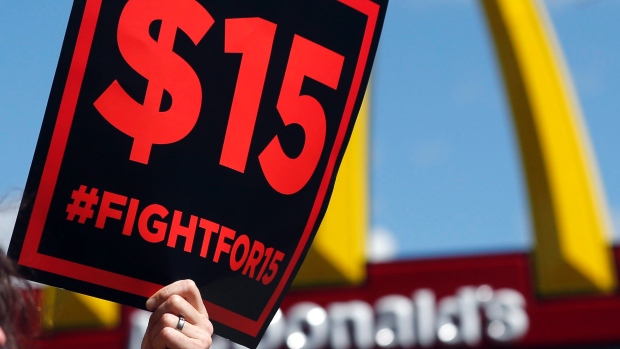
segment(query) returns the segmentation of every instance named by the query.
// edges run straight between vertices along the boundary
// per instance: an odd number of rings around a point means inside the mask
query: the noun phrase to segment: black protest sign
[[[326,209],[333,183],[356,117],[369,76],[387,3],[383,0],[224,1],[168,0],[140,0],[118,1],[84,0],[75,2],[9,253],[37,281],[144,308],[144,300],[164,285],[179,279],[193,278],[201,292],[217,333],[249,346],[256,346],[306,253]]]

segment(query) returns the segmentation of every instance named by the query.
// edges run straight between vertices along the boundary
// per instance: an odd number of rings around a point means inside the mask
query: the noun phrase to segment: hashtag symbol
[[[78,223],[84,224],[87,219],[91,219],[94,213],[93,205],[97,205],[99,200],[98,189],[92,188],[88,193],[86,185],[81,185],[79,190],[73,190],[71,197],[73,200],[67,207],[66,212],[68,213],[67,220],[74,221],[75,217],[78,216]]]

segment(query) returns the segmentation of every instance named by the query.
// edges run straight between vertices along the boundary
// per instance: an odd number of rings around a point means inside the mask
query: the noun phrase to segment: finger
[[[205,337],[205,335],[212,336],[212,327],[205,325],[199,327],[186,321],[181,329],[178,328],[179,321],[179,317],[168,313],[165,314],[151,327],[154,334],[161,332],[165,327],[169,327],[177,330],[182,333],[186,336],[191,338],[198,339]]]
[[[207,313],[199,291],[195,283],[191,280],[180,280],[164,287],[158,291],[146,301],[146,306],[148,310],[153,311],[169,298],[172,294],[177,294],[185,299],[196,309],[203,314]]]
[[[153,348],[160,349],[202,349],[209,348],[212,341],[211,336],[201,331],[199,338],[190,338],[177,330],[170,327],[165,327],[156,334],[153,340]]]
[[[197,324],[192,323],[188,320],[185,320],[184,324],[179,330],[180,317],[170,313],[166,313],[150,324],[149,326],[155,334],[160,331],[165,327],[170,327],[178,330],[187,336],[193,338],[199,338],[205,334],[211,336],[213,333],[213,327],[210,321],[206,320]]]
[[[178,344],[180,339],[175,340],[172,334],[165,334],[172,329],[181,333],[187,337],[198,340],[198,343],[202,343],[209,342],[213,333],[213,325],[208,321],[200,327],[187,322],[183,326],[179,331],[178,329],[179,321],[179,317],[165,312],[159,319],[155,320],[153,316],[149,320],[149,324],[145,333],[142,345],[142,349],[165,348],[170,346],[166,345],[174,342]],[[198,347],[201,348],[208,348],[206,347]]]
[[[202,325],[208,321],[208,314],[202,314],[197,310],[185,299],[176,294],[171,296],[164,302],[158,306],[153,313],[149,322],[150,323],[157,321],[165,314],[169,313],[177,317],[182,315],[186,320],[186,321],[196,325]]]

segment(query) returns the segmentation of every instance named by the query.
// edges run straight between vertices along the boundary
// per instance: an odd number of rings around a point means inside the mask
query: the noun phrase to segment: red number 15
[[[336,90],[341,73],[344,57],[299,35],[295,35],[276,107],[285,125],[297,124],[302,127],[305,135],[304,147],[298,157],[290,158],[284,153],[277,134],[258,157],[261,168],[269,184],[278,192],[289,195],[298,192],[306,185],[316,168],[325,143],[326,131],[326,119],[324,110],[319,101],[308,95],[301,95],[301,89],[305,76]],[[249,18],[227,19],[225,23],[225,52],[230,53],[241,53],[242,57],[238,79],[234,95],[220,160],[220,164],[244,174],[255,125],[277,25],[261,18]]]

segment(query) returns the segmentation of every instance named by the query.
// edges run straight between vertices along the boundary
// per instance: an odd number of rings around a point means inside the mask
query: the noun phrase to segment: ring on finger
[[[182,331],[186,321],[184,317],[181,315],[179,315],[179,319],[176,328],[178,331]]]

